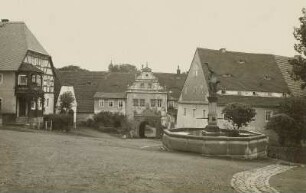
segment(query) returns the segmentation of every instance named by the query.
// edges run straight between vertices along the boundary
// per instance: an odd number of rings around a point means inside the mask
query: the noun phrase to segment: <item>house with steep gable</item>
[[[267,54],[258,54],[237,52],[227,51],[226,49],[214,50],[201,48],[197,48],[195,53],[185,82],[178,102],[177,127],[188,127],[203,128],[207,125],[208,107],[208,102],[207,98],[209,94],[208,83],[208,77],[209,73],[208,66],[215,72],[219,80],[217,96],[218,96],[218,105],[217,110],[219,127],[224,128],[229,126],[228,121],[224,120],[224,116],[222,110],[226,104],[234,102],[246,103],[255,108],[257,113],[254,121],[249,124],[249,129],[260,131],[262,130],[282,101],[287,97],[296,96],[300,96],[304,94],[299,88],[299,83],[292,80],[289,75],[290,69],[289,58]]]
[[[0,105],[0,110],[3,116],[3,122],[12,122],[27,123],[35,118],[40,117],[44,114],[54,113],[54,69],[52,59],[51,57],[28,28],[24,22],[10,22],[9,20],[3,19],[0,23]]]

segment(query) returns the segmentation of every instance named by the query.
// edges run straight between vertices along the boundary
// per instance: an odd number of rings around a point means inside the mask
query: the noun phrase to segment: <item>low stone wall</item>
[[[164,146],[168,149],[173,150],[190,152],[199,153],[203,155],[210,156],[215,156],[236,158],[249,159],[253,159],[267,156],[267,149],[268,139],[265,135],[257,133],[249,132],[254,134],[253,136],[243,137],[237,137],[215,136],[203,136],[187,135],[183,133],[179,132],[173,132],[165,129],[162,141]]]
[[[35,129],[39,129],[43,128],[44,124],[43,117],[30,117],[29,120],[30,128]]]
[[[289,147],[271,146],[269,144],[268,149],[268,155],[269,157],[283,160],[291,162],[299,163],[303,163],[306,164],[306,147]]]

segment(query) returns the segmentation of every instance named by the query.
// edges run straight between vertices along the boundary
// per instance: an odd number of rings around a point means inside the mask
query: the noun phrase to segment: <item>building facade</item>
[[[43,114],[54,113],[54,76],[53,65],[51,57],[45,50],[27,27],[25,23],[21,22],[10,22],[6,20],[2,20],[0,23],[0,45],[1,49],[0,54],[0,110],[3,116],[3,122],[15,122],[26,123],[35,117],[42,117]]]
[[[255,54],[236,52],[231,52],[224,49],[214,50],[198,48],[195,53],[189,72],[181,93],[178,104],[177,127],[188,127],[203,128],[207,125],[208,109],[208,102],[207,98],[209,94],[208,83],[208,78],[209,68],[215,72],[219,80],[217,96],[218,96],[218,105],[217,109],[218,119],[218,126],[222,128],[227,128],[231,127],[230,123],[224,119],[222,112],[224,106],[230,103],[237,102],[248,104],[255,108],[256,112],[255,120],[251,122],[247,129],[258,131],[262,131],[267,123],[273,115],[279,105],[285,98],[303,93],[297,91],[296,85],[288,84],[289,80],[283,68],[287,68],[291,65],[284,59],[280,61],[278,56],[263,54]]]

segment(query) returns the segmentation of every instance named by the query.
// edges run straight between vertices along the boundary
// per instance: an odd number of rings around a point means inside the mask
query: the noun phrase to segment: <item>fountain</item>
[[[162,140],[164,148],[168,150],[184,151],[198,153],[207,156],[213,156],[248,159],[253,159],[267,156],[267,148],[268,138],[263,134],[249,131],[241,130],[239,136],[232,137],[229,130],[219,128],[217,122],[217,100],[218,102],[217,93],[217,85],[219,82],[215,73],[211,70],[207,64],[209,75],[208,79],[209,83],[208,110],[208,125],[204,128],[178,128],[169,130],[165,130]]]

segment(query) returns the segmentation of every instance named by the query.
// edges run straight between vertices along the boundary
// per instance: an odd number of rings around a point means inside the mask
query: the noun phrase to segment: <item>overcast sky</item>
[[[56,67],[61,67],[67,65],[77,65],[92,70],[106,70],[111,60],[115,63],[130,63],[139,67],[147,62],[154,71],[165,72],[175,72],[178,64],[184,72],[188,70],[196,48],[200,47],[214,49],[225,48],[232,51],[263,53],[270,53],[279,55],[290,56],[296,54],[293,48],[294,41],[293,34],[293,27],[298,25],[298,17],[302,14],[301,9],[306,6],[306,0],[210,0],[89,0],[0,0],[0,18],[6,18],[12,21],[24,21],[51,56]]]

